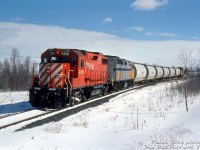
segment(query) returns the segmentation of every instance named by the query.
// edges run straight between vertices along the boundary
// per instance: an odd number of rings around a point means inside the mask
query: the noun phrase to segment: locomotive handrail
[[[67,75],[63,74],[65,78],[65,83],[67,87],[67,97],[68,95],[68,85],[66,81],[66,76]]]
[[[70,87],[69,91],[70,89],[69,93],[70,91],[70,95],[68,95],[69,100],[70,104],[71,107],[72,105],[71,95],[72,91],[72,85],[69,78],[70,76],[70,72],[73,72],[73,70],[69,70],[68,73],[68,80]]]
[[[70,92],[72,88],[72,85],[69,78],[70,76],[70,72],[73,72],[73,70],[69,70],[68,73],[68,82],[70,86]]]
[[[69,78],[70,74],[70,72],[74,71],[73,70],[69,70],[68,73],[68,77],[67,78],[68,78],[68,82],[70,86],[70,93],[71,95],[72,85]],[[69,96],[69,94],[68,85],[66,81],[67,81],[66,78],[66,75],[65,74],[61,74],[65,77],[65,83],[67,87],[67,96]]]

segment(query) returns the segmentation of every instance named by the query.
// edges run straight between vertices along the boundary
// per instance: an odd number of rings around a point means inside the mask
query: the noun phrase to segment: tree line
[[[17,49],[12,49],[11,54],[9,59],[7,58],[3,61],[0,60],[0,91],[9,91],[7,90],[16,91],[27,90],[28,87],[30,87],[32,78],[32,71],[33,63],[30,56],[26,56],[25,58],[22,57]],[[180,62],[180,66],[184,66],[183,67],[188,69],[189,70],[194,70],[200,74],[200,51],[199,49],[198,53],[193,56],[195,54],[191,51],[189,51],[185,49],[182,49],[178,54],[178,58]]]
[[[180,61],[180,66],[181,66],[187,70],[188,75],[190,74],[192,75],[194,73],[200,75],[200,50],[195,53],[193,52],[195,51],[185,49],[181,49],[177,55],[178,57],[179,63]]]
[[[18,91],[27,90],[28,86],[30,85],[31,79],[31,71],[32,65],[31,58],[32,57],[28,56],[24,58],[22,57],[17,49],[12,49],[11,54],[9,60],[7,57],[4,61],[0,61],[0,91],[6,91],[10,90],[13,91]]]

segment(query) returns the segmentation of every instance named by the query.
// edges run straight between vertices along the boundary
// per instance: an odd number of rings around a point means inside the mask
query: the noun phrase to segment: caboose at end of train
[[[33,80],[31,89],[29,91],[29,99],[30,103],[34,106],[47,106],[55,108],[60,108],[68,104],[73,105],[74,100],[84,100],[88,99],[93,96],[103,94],[107,87],[107,82],[108,58],[101,53],[95,52],[88,52],[83,50],[71,49],[57,49],[49,49],[42,53],[41,58],[41,62],[39,65],[39,77],[33,76]]]

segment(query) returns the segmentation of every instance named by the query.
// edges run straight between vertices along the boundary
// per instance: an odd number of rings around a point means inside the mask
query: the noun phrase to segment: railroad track
[[[57,110],[53,110],[51,111],[50,111],[36,115],[34,115],[34,116],[23,119],[9,123],[4,125],[0,126],[0,130],[5,128],[19,124],[24,122],[32,120],[36,118],[38,118],[45,115],[55,112]],[[16,113],[18,114],[15,114],[12,116],[22,114],[20,113]],[[12,117],[11,116],[13,115],[5,117],[4,118]],[[23,113],[28,112],[28,111],[27,111],[23,112]],[[31,109],[33,110],[35,109]],[[29,112],[30,110],[31,111],[30,109]]]
[[[0,130],[28,121],[31,121],[32,119],[32,122],[26,125],[21,128],[16,130],[16,131],[20,131],[26,129],[32,128],[34,127],[43,125],[54,121],[55,122],[59,121],[64,118],[77,113],[81,111],[89,108],[98,106],[104,103],[109,102],[110,99],[117,96],[118,95],[130,91],[143,88],[148,86],[152,86],[162,82],[162,83],[165,82],[177,80],[180,80],[180,78],[176,79],[175,77],[174,79],[151,83],[138,86],[131,87],[127,89],[123,90],[113,93],[108,94],[104,96],[96,98],[94,98],[83,103],[79,103],[75,105],[72,107],[66,107],[59,110],[52,110],[42,114],[36,115],[35,116],[24,119],[8,124],[1,126],[0,125]]]

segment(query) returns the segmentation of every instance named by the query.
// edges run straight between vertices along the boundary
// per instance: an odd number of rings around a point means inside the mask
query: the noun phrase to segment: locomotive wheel
[[[62,104],[61,100],[59,96],[55,96],[54,102],[54,106],[53,107],[57,109],[61,109],[62,108]]]
[[[81,102],[83,102],[87,101],[87,99],[85,95],[81,95],[82,99]]]

